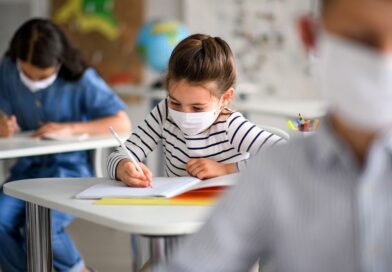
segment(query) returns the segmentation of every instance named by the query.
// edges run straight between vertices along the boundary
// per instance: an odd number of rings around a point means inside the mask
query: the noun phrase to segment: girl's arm
[[[82,122],[56,123],[47,123],[40,128],[35,132],[34,136],[38,137],[48,134],[73,135],[76,135],[86,133],[91,135],[108,134],[109,132],[108,128],[111,126],[119,133],[129,133],[131,130],[131,123],[125,111],[120,111],[115,114],[110,116],[104,117],[90,121]]]
[[[166,101],[162,100],[150,113],[147,117],[135,130],[131,135],[125,142],[125,146],[129,149],[133,156],[140,162],[144,161],[149,154],[155,149],[158,143],[161,139],[163,123],[165,122],[166,116],[164,113],[166,112],[165,105]],[[122,153],[121,148],[117,148],[115,151],[110,154],[108,160],[107,164],[107,168],[110,178],[116,179],[116,170],[118,165],[120,161],[128,159],[126,155]]]
[[[88,122],[81,122],[73,124],[73,129],[75,134],[79,134],[86,133],[94,135],[95,134],[108,134],[108,127],[112,126],[117,132],[122,133],[129,133],[132,128],[131,123],[127,114],[125,111],[120,111],[114,115],[98,119]]]
[[[227,133],[230,144],[239,152],[243,153],[247,152],[254,155],[263,149],[274,145],[284,141],[284,139],[276,135],[262,129],[250,122],[239,113],[234,113],[228,118],[227,123]]]
[[[247,152],[253,155],[263,148],[285,141],[282,138],[269,132],[263,130],[251,123],[239,113],[234,113],[228,118],[226,132],[227,130],[228,139],[231,145],[239,152],[243,153]],[[205,158],[197,159],[190,160],[187,164],[187,170],[190,175],[202,179],[206,179],[234,173],[240,171],[246,167],[246,161],[241,161],[237,163],[232,163],[226,164],[213,161]]]
[[[89,68],[84,73],[81,79],[71,84],[74,94],[74,102],[77,103],[78,118],[63,122],[50,122],[45,124],[36,131],[36,136],[40,136],[48,134],[73,135],[87,133],[92,135],[109,133],[108,128],[111,126],[120,133],[129,133],[131,129],[131,123],[125,111],[127,107],[123,102],[97,73],[94,69]]]
[[[248,152],[252,156],[258,153],[259,151],[277,144],[286,142],[285,140],[279,136],[276,135],[262,129],[250,122],[239,113],[238,112],[233,114],[228,118],[227,123],[227,133],[230,144],[239,152],[243,153]],[[238,162],[238,169],[241,170],[246,166],[246,161]]]

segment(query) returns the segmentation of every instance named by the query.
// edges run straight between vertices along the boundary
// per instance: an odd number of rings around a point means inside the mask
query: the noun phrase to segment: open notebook
[[[153,177],[152,188],[134,188],[128,187],[124,184],[122,182],[110,180],[95,185],[81,192],[75,196],[78,199],[89,199],[112,198],[139,198],[162,197],[169,198],[174,197],[186,192],[198,189],[213,187],[223,187],[235,185],[239,174],[233,174],[206,180],[202,180],[192,177],[175,177],[171,178],[157,177]]]

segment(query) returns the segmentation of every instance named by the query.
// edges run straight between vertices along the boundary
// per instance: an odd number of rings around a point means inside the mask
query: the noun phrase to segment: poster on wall
[[[143,22],[143,0],[51,0],[51,17],[64,31],[75,47],[79,48],[87,62],[95,68],[109,84],[113,85],[126,84],[137,84],[141,82],[142,78],[142,67],[136,51],[136,39],[137,33]]]
[[[197,1],[185,0],[184,13],[185,21],[192,32],[201,32],[224,38],[228,42],[235,54],[239,77],[239,84],[251,86],[261,95],[288,97],[307,97],[318,96],[314,90],[314,81],[311,75],[309,59],[301,46],[297,33],[296,21],[299,15],[313,11],[312,0],[295,1],[289,0],[201,0]],[[199,20],[202,13],[203,20]]]

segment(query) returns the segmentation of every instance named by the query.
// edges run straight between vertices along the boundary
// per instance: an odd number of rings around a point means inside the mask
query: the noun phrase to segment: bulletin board
[[[137,33],[143,22],[144,6],[144,0],[51,0],[51,17],[64,31],[74,46],[81,50],[83,56],[90,65],[97,69],[101,76],[111,85],[128,84],[139,84],[142,80],[142,66],[137,55],[136,48],[136,39]]]
[[[259,93],[263,95],[272,95],[284,97],[305,97],[317,96],[314,86],[314,81],[310,72],[310,64],[309,59],[303,49],[297,34],[296,21],[299,15],[309,13],[314,9],[312,0],[303,0],[299,1],[287,0],[198,0],[184,0],[184,20],[192,32],[201,32],[222,37],[227,41],[234,52],[239,76],[239,83],[251,86]]]

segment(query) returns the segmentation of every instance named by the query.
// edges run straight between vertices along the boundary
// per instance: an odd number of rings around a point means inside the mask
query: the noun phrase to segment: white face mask
[[[57,78],[58,74],[56,73],[44,79],[35,81],[27,77],[21,69],[19,65],[18,63],[18,65],[19,75],[22,82],[31,92],[36,92],[40,90],[45,89],[52,85],[55,81]]]
[[[169,108],[169,113],[174,122],[178,125],[182,132],[190,136],[196,135],[202,132],[208,128],[214,123],[218,116],[221,110],[216,109],[211,111],[203,112],[188,113],[184,112],[179,112]]]
[[[382,54],[350,41],[332,35],[327,33],[323,33],[320,38],[317,50],[318,59],[316,66],[316,72],[321,82],[324,96],[330,104],[332,112],[352,127],[367,131],[375,132],[392,126],[392,54]]]

